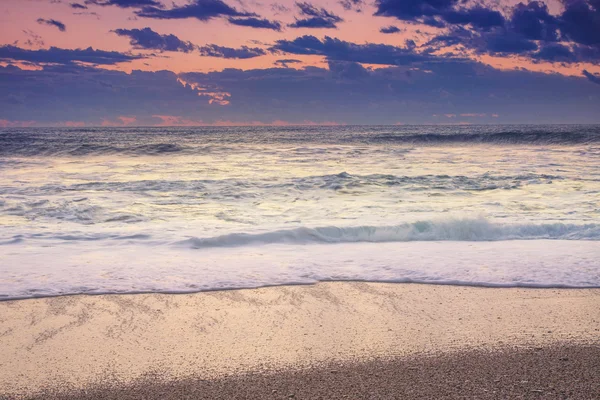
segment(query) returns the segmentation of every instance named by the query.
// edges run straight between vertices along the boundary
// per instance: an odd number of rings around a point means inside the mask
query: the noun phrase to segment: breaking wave
[[[512,240],[554,239],[567,240],[600,240],[600,224],[587,224],[583,225],[555,223],[551,224],[505,224],[493,223],[483,219],[463,219],[461,220],[435,221],[422,221],[391,226],[324,227],[310,228],[306,227],[257,233],[234,233],[214,237],[202,238],[193,237],[176,243],[178,245],[196,249],[218,247],[233,247],[266,244],[308,244],[315,243],[398,242],[421,241],[489,241]]]

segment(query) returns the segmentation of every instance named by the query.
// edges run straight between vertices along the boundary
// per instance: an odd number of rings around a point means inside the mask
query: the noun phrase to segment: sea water
[[[600,126],[506,126],[366,126],[134,128],[18,128],[0,130],[0,299],[8,299],[81,293],[186,292],[337,280],[356,280],[497,286],[552,287],[600,287]]]

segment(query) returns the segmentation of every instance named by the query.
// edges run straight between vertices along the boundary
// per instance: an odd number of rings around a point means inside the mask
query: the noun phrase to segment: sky
[[[137,0],[0,0],[0,127],[51,126],[146,126],[344,124],[475,124],[506,123],[600,123],[600,0],[555,0],[522,2],[508,0]]]

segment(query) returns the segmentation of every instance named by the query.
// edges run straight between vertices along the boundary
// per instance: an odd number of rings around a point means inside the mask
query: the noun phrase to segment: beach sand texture
[[[351,282],[333,282],[304,286],[287,286],[175,295],[157,294],[70,296],[0,302],[0,393],[5,396],[42,394],[52,388],[75,390],[108,383],[128,384],[153,374],[164,379],[205,379],[215,381],[252,374],[346,363],[390,362],[422,355],[443,354],[448,357],[462,352],[554,348],[558,346],[588,346],[587,357],[597,356],[600,339],[600,289],[554,289],[486,288],[434,285]],[[593,358],[583,363],[589,370],[594,364]]]

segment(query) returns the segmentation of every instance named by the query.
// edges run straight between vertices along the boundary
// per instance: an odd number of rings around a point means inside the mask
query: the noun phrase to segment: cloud
[[[583,70],[582,73],[588,80],[594,83],[599,84],[600,84],[600,74],[593,74],[587,71],[588,70]]]
[[[577,43],[590,46],[600,47],[600,1],[596,0],[561,0],[566,8],[560,17],[561,29],[565,36],[571,40]]]
[[[66,28],[65,24],[59,21],[52,19],[37,18],[37,23],[42,24],[44,24],[58,28],[61,32],[65,32]]]
[[[213,18],[222,16],[231,17],[257,17],[256,13],[244,12],[240,11],[228,5],[221,0],[195,0],[183,6],[175,6],[169,9],[165,9],[155,6],[144,7],[135,13],[140,17],[159,19],[178,19],[195,18],[201,21],[207,21]]]
[[[151,49],[163,51],[174,51],[187,53],[192,51],[197,47],[189,41],[183,41],[173,34],[168,34],[162,35],[154,31],[151,28],[147,27],[142,29],[116,29],[113,32],[120,36],[129,37],[131,45],[138,49]]]
[[[162,7],[162,5],[159,1],[155,0],[86,0],[84,4],[90,4],[102,6],[110,6],[114,5],[123,8],[130,8],[153,7]]]
[[[288,64],[292,64],[301,63],[301,60],[293,59],[279,59],[274,62],[275,65],[280,66],[286,68],[288,68]]]
[[[229,18],[228,21],[232,24],[241,26],[245,26],[255,28],[269,29],[277,31],[281,31],[281,23],[277,21],[271,21],[267,19],[261,19],[254,17],[250,17],[246,18]]]
[[[79,10],[83,9],[87,9],[88,7],[79,3],[70,3],[70,7],[74,9],[79,9]]]
[[[14,68],[0,67],[0,119],[19,121],[37,120],[39,125],[55,124],[64,121],[80,121],[93,125],[99,125],[104,120],[128,122],[118,118],[124,116],[135,116],[140,124],[151,123],[150,116],[154,114],[178,114],[190,116],[200,113],[210,115],[210,110],[216,107],[210,105],[206,96],[199,96],[199,91],[179,82],[176,74],[166,71],[150,72],[134,71],[130,74],[118,71],[90,68],[75,67],[68,69],[44,68],[43,70],[31,71]],[[6,101],[8,96],[14,96],[20,99],[18,103]]]
[[[58,125],[68,127],[83,127],[85,126],[85,122],[81,121],[65,121],[63,122],[58,124]]]
[[[35,125],[36,121],[12,121],[4,119],[0,119],[0,128],[21,127],[29,127]]]
[[[513,34],[511,33],[495,32],[483,35],[484,43],[484,47],[479,48],[482,52],[486,52],[494,54],[497,53],[504,53],[519,54],[538,49],[538,45],[534,42],[526,39],[519,35]]]
[[[589,85],[585,78],[571,77],[527,71],[502,71],[474,62],[459,62],[443,59],[435,59],[424,63],[421,67],[389,67],[370,70],[356,63],[330,60],[328,69],[309,67],[302,69],[280,68],[248,71],[228,70],[222,72],[182,74],[186,81],[202,85],[213,84],[220,90],[230,93],[230,104],[222,111],[228,113],[226,119],[256,120],[317,121],[331,120],[343,123],[393,123],[399,120],[409,123],[424,123],[431,120],[431,114],[487,114],[477,119],[483,122],[499,122],[493,114],[502,115],[502,122],[513,123],[536,122],[599,122],[600,96],[594,85]]]
[[[519,3],[514,6],[510,20],[510,25],[515,33],[519,34],[528,39],[533,40],[555,41],[558,40],[558,33],[559,23],[556,17],[550,15],[547,5],[539,1],[532,1],[527,4]]]
[[[299,9],[301,15],[307,18],[298,19],[293,23],[288,25],[289,27],[296,28],[337,28],[337,23],[344,22],[342,18],[323,8],[318,8],[307,2],[296,2],[296,5]]]
[[[564,62],[568,63],[572,62],[576,62],[577,57],[573,51],[568,47],[564,45],[557,43],[548,43],[550,44],[545,44],[536,52],[532,54],[533,58],[540,60],[552,62]]]
[[[380,32],[386,34],[391,34],[401,32],[401,29],[395,26],[391,25],[389,26],[380,28]]]
[[[329,70],[335,78],[342,79],[356,80],[369,77],[369,71],[360,64],[355,62],[341,61],[329,60],[328,63]]]
[[[291,41],[287,40],[278,40],[270,49],[271,51],[291,54],[304,55],[318,55],[325,56],[328,60],[347,61],[363,63],[389,65],[407,65],[432,59],[427,55],[416,53],[413,48],[403,48],[389,45],[379,44],[356,44],[327,36],[322,40],[310,35],[306,35],[298,38]]]
[[[441,14],[442,19],[449,24],[467,25],[468,24],[478,28],[487,29],[494,27],[503,26],[505,22],[503,15],[497,11],[488,9],[480,6],[477,6],[469,9],[463,8],[446,11]]]
[[[600,93],[597,85],[589,84],[589,76],[571,77],[520,70],[503,71],[475,62],[433,58],[418,65],[385,67],[371,70],[353,61],[329,60],[327,68],[307,67],[301,69],[287,68],[273,68],[249,70],[229,69],[213,72],[176,74],[167,71],[151,72],[135,71],[131,73],[73,66],[69,68],[45,68],[41,70],[24,70],[14,67],[0,67],[0,119],[8,121],[37,121],[38,125],[56,124],[65,121],[79,121],[98,126],[103,120],[118,121],[120,116],[135,117],[137,126],[161,122],[152,115],[176,116],[182,124],[192,121],[213,124],[223,121],[238,123],[249,121],[286,121],[290,123],[334,121],[351,124],[432,123],[432,114],[487,114],[476,119],[480,123],[600,123]]]
[[[354,9],[356,12],[361,12],[361,8],[364,4],[364,0],[340,0],[339,3],[346,11],[349,11]]]
[[[452,9],[457,4],[457,0],[376,0],[375,5],[377,9],[375,13],[376,16],[396,17],[397,19],[410,21],[425,16],[429,17],[441,14],[443,11]]]
[[[270,7],[271,11],[273,11],[275,15],[283,14],[287,13],[291,11],[290,8],[289,8],[282,4],[278,3],[271,3]]]
[[[97,19],[99,20],[100,19],[100,15],[98,13],[94,12],[75,12],[74,15],[86,15],[93,16]]]
[[[394,17],[400,20],[407,21],[417,22],[436,27],[443,27],[446,23],[463,25],[468,24],[483,28],[487,28],[493,26],[501,26],[504,22],[504,17],[497,11],[478,6],[471,8],[458,7],[464,2],[457,0],[376,0],[375,5],[377,9],[374,15],[379,16]]]
[[[459,8],[455,0],[443,0],[439,3],[434,0],[427,0],[415,8],[408,7],[413,1],[402,2],[398,8],[397,0],[378,0],[379,7],[376,14],[391,16],[408,20],[425,22],[422,18],[436,18],[435,21],[443,22],[447,30],[426,44],[433,50],[439,50],[445,46],[462,46],[467,49],[475,50],[478,54],[488,54],[505,56],[518,55],[529,58],[533,61],[571,63],[588,62],[595,63],[600,61],[600,2],[596,0],[563,0],[564,10],[555,16],[551,14],[546,4],[540,1],[532,1],[527,4],[519,3],[507,10],[508,19],[498,15],[496,11],[476,6],[470,9]],[[427,3],[431,6],[422,8]]]
[[[153,125],[162,126],[202,126],[207,124],[201,120],[197,119],[191,119],[177,115],[163,115],[155,114],[157,115],[152,115],[152,117],[159,120],[159,122]]]
[[[45,43],[41,36],[30,30],[23,30],[24,35],[28,39],[24,42],[26,46],[34,47],[41,47],[45,46]]]
[[[266,51],[260,48],[251,48],[247,46],[242,46],[239,48],[233,48],[215,45],[214,44],[203,46],[198,48],[202,56],[216,57],[230,59],[247,59],[265,55]]]
[[[143,58],[143,56],[138,56],[112,51],[95,50],[90,47],[86,49],[74,49],[74,50],[51,47],[49,49],[29,50],[10,45],[0,46],[0,60],[11,61],[29,62],[36,64],[46,64],[44,63],[69,65],[75,63],[85,63],[101,65],[111,65]]]

